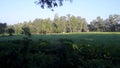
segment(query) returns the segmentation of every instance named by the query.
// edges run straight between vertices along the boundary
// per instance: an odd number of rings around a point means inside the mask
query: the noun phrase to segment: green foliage
[[[31,35],[29,27],[25,27],[21,28],[23,29],[23,34],[25,34],[27,36],[31,36]]]
[[[7,24],[5,23],[0,23],[0,34],[4,34],[6,30],[7,26]]]
[[[52,21],[50,18],[44,19],[40,19],[36,18],[36,19],[32,21],[27,21],[29,22],[25,21],[25,22],[12,25],[8,25],[8,27],[6,23],[2,24],[4,23],[0,23],[0,34],[4,34],[6,32],[6,28],[10,28],[7,33],[11,34],[15,32],[15,34],[19,35],[24,33],[25,35],[30,36],[32,34],[40,34],[61,33],[79,32],[87,32],[91,31],[100,32],[119,32],[120,30],[120,15],[117,14],[111,15],[106,19],[104,19],[99,16],[97,18],[90,22],[90,24],[87,23],[86,19],[79,16],[75,17],[77,16],[71,15],[69,14],[65,16],[61,16],[59,17],[57,13],[54,17],[54,18]],[[13,30],[14,28],[14,32]]]
[[[87,27],[87,23],[85,19],[86,18],[82,18],[78,16],[79,17],[76,17],[72,15],[69,14],[68,16],[62,16],[60,17],[56,14],[54,18],[54,20],[50,20],[50,18],[46,19],[40,19],[36,18],[33,22],[29,21],[30,22],[25,22],[13,25],[15,32],[15,34],[21,34],[22,32],[22,30],[25,32],[23,33],[28,33],[24,31],[26,31],[25,28],[26,30],[26,26],[29,27],[29,31],[27,27],[27,32],[28,31],[32,34],[37,34],[42,33],[40,34],[53,33],[59,33],[74,32],[81,32],[83,28],[85,32],[89,29]],[[25,29],[23,30],[23,29],[24,27]]]
[[[75,17],[77,16],[71,15],[69,14],[65,16],[61,16],[59,17],[57,13],[54,17],[54,18],[52,21],[50,18],[46,19],[40,19],[36,18],[35,20],[21,23],[13,25],[12,24],[14,31],[15,29],[15,34],[21,34],[23,30],[28,36],[29,34],[27,33],[36,34],[46,34],[50,33],[48,34],[53,33],[63,33],[78,32],[87,32],[91,31],[100,32],[116,32],[120,31],[120,15],[111,15],[106,19],[104,19],[99,16],[97,18],[90,22],[90,24],[87,23],[86,19],[79,16]],[[25,27],[24,31],[23,28],[23,27]],[[27,25],[27,29],[26,27]]]
[[[63,1],[67,1],[65,0],[39,0],[35,2],[35,4],[40,5],[43,10],[45,8],[43,7],[52,8],[56,7],[61,6],[63,5]],[[73,1],[71,0],[70,0],[68,1]],[[53,12],[53,9],[52,10]]]
[[[119,25],[120,23],[119,24],[120,20],[120,15],[115,14],[113,15],[109,15],[109,17],[105,20],[104,20],[99,16],[94,20],[90,23],[89,28],[91,31],[98,31],[103,32],[110,31],[108,32],[112,31],[111,32],[119,31],[120,27]]]
[[[16,33],[15,32],[13,28],[8,28],[7,30],[7,34],[8,32],[9,36],[12,36],[12,33]]]

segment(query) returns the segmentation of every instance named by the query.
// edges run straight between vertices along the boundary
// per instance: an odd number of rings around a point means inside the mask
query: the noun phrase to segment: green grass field
[[[33,41],[37,41],[37,40],[41,39],[51,42],[53,44],[57,44],[58,39],[63,38],[67,39],[71,39],[74,43],[81,44],[88,44],[89,46],[89,44],[104,45],[112,45],[119,46],[120,44],[120,32],[82,32],[80,33],[72,33],[58,34],[52,34],[40,35],[42,34],[38,35],[32,35],[32,37],[30,37]],[[0,41],[14,40],[19,39],[21,39],[25,36],[23,35],[16,35],[14,36],[0,37]]]

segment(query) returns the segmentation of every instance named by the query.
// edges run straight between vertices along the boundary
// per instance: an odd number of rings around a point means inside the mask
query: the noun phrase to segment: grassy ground
[[[37,35],[33,35],[28,39],[27,37],[26,40],[24,35],[5,36],[0,36],[0,68],[120,68],[120,32],[104,32],[106,33],[100,32],[91,32],[87,33],[83,32],[85,33],[74,33],[56,34]],[[56,46],[51,46],[51,45],[55,45]],[[21,39],[23,40],[20,40]]]
[[[84,32],[80,33],[72,33],[58,34],[52,34],[40,35],[42,34],[38,35],[32,35],[30,38],[34,41],[36,41],[40,39],[46,40],[54,44],[58,44],[58,42],[57,41],[61,38],[65,38],[73,40],[74,43],[81,44],[79,43],[83,44],[87,44],[90,45],[88,44],[103,45],[115,45],[116,46],[117,44],[117,47],[120,43],[120,32]],[[0,41],[14,40],[19,39],[21,39],[25,36],[23,35],[14,35],[16,36],[12,36],[0,37]]]

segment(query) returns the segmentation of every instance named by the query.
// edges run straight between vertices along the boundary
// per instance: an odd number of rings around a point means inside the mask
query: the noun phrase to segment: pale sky
[[[68,2],[64,2],[64,6],[53,9],[56,11],[53,12],[49,9],[41,9],[39,5],[33,4],[35,3],[33,2],[37,0],[2,0],[0,2],[0,22],[6,22],[8,24],[14,24],[22,22],[31,20],[32,21],[36,18],[43,18],[41,19],[49,18],[53,19],[55,14],[57,13],[60,16],[64,16],[68,14],[70,14],[76,16],[80,16],[84,18],[86,18],[86,19],[88,23],[94,19],[98,16],[100,16],[105,19],[106,18],[111,14],[120,14],[120,0],[73,0],[73,2],[72,3]]]

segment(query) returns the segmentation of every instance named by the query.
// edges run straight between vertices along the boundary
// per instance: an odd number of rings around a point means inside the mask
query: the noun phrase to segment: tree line
[[[88,25],[90,31],[94,31],[107,32],[116,32],[120,31],[120,15],[116,14],[112,15],[108,15],[110,16],[106,19],[105,20],[99,16],[97,18],[90,22],[90,25]]]
[[[106,19],[104,19],[99,16],[88,24],[85,18],[79,17],[81,16],[76,16],[68,14],[69,15],[63,16],[58,16],[58,15],[57,13],[54,17],[54,19],[52,20],[49,18],[45,19],[37,18],[36,19],[32,21],[28,21],[28,22],[26,21],[22,23],[18,23],[13,25],[8,25],[5,23],[0,23],[0,34],[9,33],[10,36],[12,33],[19,34],[23,34],[30,35],[30,33],[34,34],[38,34],[43,33],[41,34],[52,33],[62,33],[77,32],[86,32],[90,31],[97,32],[116,32],[120,31],[120,15],[116,14],[112,15],[108,15],[110,16]]]

